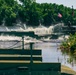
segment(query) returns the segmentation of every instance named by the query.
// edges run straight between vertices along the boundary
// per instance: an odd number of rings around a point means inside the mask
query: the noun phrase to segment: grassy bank
[[[76,72],[70,68],[66,66],[62,65],[61,67],[61,71],[62,75],[76,75]]]

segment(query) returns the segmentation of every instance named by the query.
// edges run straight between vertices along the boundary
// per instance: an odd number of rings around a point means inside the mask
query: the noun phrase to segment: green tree
[[[1,19],[0,22],[1,20],[1,25],[5,20],[5,25],[9,25],[9,26],[16,22],[16,18],[17,12],[16,8],[17,2],[13,0],[0,0],[0,4],[1,2],[0,6],[1,8],[0,9],[1,13],[0,13],[2,21]]]
[[[42,3],[40,4],[35,2],[37,1],[33,0],[19,0],[22,4],[19,4],[17,1],[17,0],[0,0],[0,25],[4,24],[2,23],[5,22],[5,25],[9,25],[8,26],[18,23],[18,21],[22,21],[20,22],[25,23],[28,25],[37,26],[40,24],[47,26],[50,26],[51,24],[61,22],[61,21],[64,22],[65,25],[67,25],[67,22],[70,21],[72,25],[76,25],[76,9],[74,9],[74,16],[72,16],[72,8],[66,7],[65,7],[62,5],[58,5],[54,3],[55,4],[47,3]],[[61,13],[62,14],[62,18],[58,18],[58,13]]]

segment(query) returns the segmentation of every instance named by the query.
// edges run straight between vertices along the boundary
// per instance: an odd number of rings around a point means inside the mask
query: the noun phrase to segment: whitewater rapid
[[[39,36],[44,35],[50,35],[54,33],[61,33],[60,29],[61,29],[64,24],[62,23],[57,23],[59,24],[48,26],[50,27],[46,27],[42,25],[40,25],[37,27],[26,26],[25,24],[21,25],[13,26],[8,27],[6,26],[0,26],[0,31],[6,32],[9,31],[17,31],[18,32],[19,31],[24,32],[28,31],[32,31],[37,35]],[[17,36],[12,36],[6,35],[1,34],[0,36],[0,40],[19,40],[22,38]],[[25,36],[25,40],[29,39],[30,40],[35,41],[39,41],[35,38],[29,37],[30,36]],[[50,37],[44,38],[46,37],[43,37],[39,40],[43,39],[41,40],[50,40]],[[64,36],[62,35],[62,36],[58,38],[61,40],[63,40]],[[68,36],[67,37],[68,39]]]

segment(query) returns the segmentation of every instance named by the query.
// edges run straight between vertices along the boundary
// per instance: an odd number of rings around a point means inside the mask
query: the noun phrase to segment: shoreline
[[[66,75],[69,74],[76,75],[76,72],[70,68],[64,65],[61,65],[61,71],[62,75],[65,73]]]

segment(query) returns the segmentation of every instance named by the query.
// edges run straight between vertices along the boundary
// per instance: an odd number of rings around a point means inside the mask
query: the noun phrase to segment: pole
[[[30,62],[30,75],[32,75],[32,71],[33,59],[33,43],[30,43],[30,51],[31,55]]]
[[[31,62],[30,62],[32,65],[33,61],[33,57],[32,59],[33,55],[32,56],[33,48],[33,43],[30,43],[30,47],[31,53]]]
[[[73,19],[74,13],[73,4],[72,6],[72,13],[71,22],[71,26],[73,25]],[[71,32],[72,34],[73,32],[72,31],[72,27],[71,28],[70,26]]]
[[[22,36],[22,50],[24,50],[24,36]]]
[[[73,5],[72,6],[72,18],[74,16],[74,12]]]

